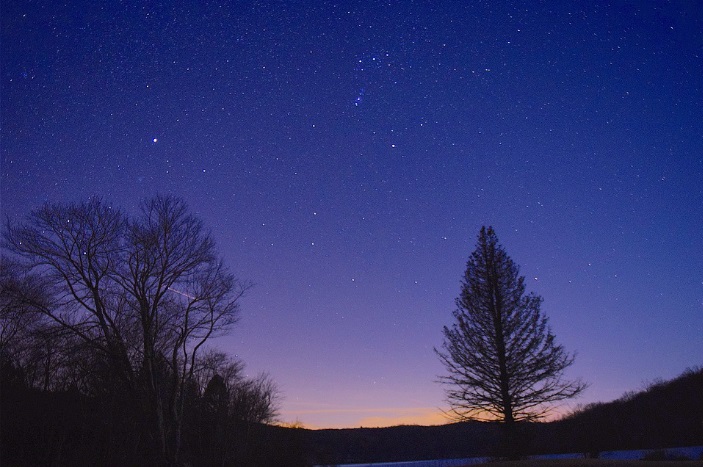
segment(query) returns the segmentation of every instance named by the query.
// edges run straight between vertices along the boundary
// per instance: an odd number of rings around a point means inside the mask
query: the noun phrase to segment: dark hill
[[[358,463],[386,462],[448,458],[460,458],[488,454],[498,439],[498,427],[494,424],[475,422],[464,422],[439,426],[400,426],[385,428],[333,429],[309,431],[306,433],[307,445],[311,450],[312,457],[317,464]]]
[[[660,381],[654,383],[641,392],[631,392],[612,402],[591,404],[558,421],[542,425],[535,432],[534,449],[546,452],[597,452],[606,450],[656,448],[703,445],[703,368],[693,370],[688,370],[678,377],[668,382]]]

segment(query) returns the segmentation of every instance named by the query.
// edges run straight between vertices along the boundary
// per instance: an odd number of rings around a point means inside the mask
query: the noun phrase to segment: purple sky
[[[318,428],[442,422],[443,390],[435,381],[444,371],[432,349],[442,344],[442,325],[449,325],[463,271],[481,225],[490,225],[528,280],[528,290],[540,294],[558,341],[579,356],[567,375],[586,379],[592,387],[574,404],[612,400],[659,377],[672,378],[703,359],[703,1],[382,2],[222,1],[194,2],[66,2],[20,0],[2,3],[2,166],[2,214],[15,220],[45,202],[77,201],[97,193],[132,212],[140,199],[160,192],[182,196],[211,230],[228,265],[239,277],[257,284],[243,301],[242,322],[216,345],[244,359],[250,373],[268,372],[282,390],[281,420]]]

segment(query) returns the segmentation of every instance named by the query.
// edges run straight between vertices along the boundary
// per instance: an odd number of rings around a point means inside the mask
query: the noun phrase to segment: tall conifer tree
[[[526,294],[524,279],[519,273],[519,269],[500,244],[493,229],[482,227],[476,247],[469,259],[454,313],[455,323],[450,327],[443,327],[444,342],[441,350],[434,349],[450,374],[440,379],[447,385],[447,398],[454,416],[462,420],[498,420],[504,422],[508,451],[515,442],[515,422],[536,420],[547,414],[553,403],[577,396],[587,387],[581,380],[568,381],[563,378],[564,370],[574,362],[574,357],[557,344],[548,324],[547,318],[540,310],[542,298],[532,293]]]

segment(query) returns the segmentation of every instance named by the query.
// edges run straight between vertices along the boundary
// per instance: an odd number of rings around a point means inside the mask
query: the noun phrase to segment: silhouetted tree
[[[507,454],[515,454],[515,422],[540,419],[549,409],[551,403],[576,396],[586,388],[580,380],[568,381],[563,379],[563,371],[573,363],[575,358],[555,343],[555,337],[549,329],[546,316],[540,312],[541,297],[525,293],[524,277],[519,276],[519,267],[512,261],[498,241],[493,229],[482,227],[476,248],[469,259],[454,313],[455,323],[450,327],[443,327],[444,341],[441,351],[434,349],[450,374],[440,380],[448,386],[446,393],[454,417],[465,420],[499,420],[504,422]]]
[[[278,391],[277,387],[271,378],[267,374],[263,374],[251,380],[245,380],[236,385],[230,392],[233,416],[238,420],[249,423],[265,423],[274,421],[277,411],[276,403],[278,396]]]
[[[8,361],[21,370],[29,387],[44,390],[60,390],[80,386],[80,366],[84,357],[81,343],[71,334],[40,313],[36,312],[34,304],[40,304],[45,307],[51,302],[51,294],[46,289],[46,282],[34,274],[24,274],[21,265],[10,258],[3,256],[0,260],[0,353]]]
[[[5,247],[23,261],[24,273],[33,279],[28,284],[41,283],[44,294],[33,294],[36,287],[20,288],[3,303],[8,304],[7,316],[10,324],[2,329],[3,341],[15,334],[12,318],[18,302],[25,313],[40,314],[51,322],[52,326],[77,339],[107,366],[110,382],[143,407],[152,427],[151,431],[162,460],[176,464],[179,455],[185,397],[184,387],[193,378],[198,352],[209,339],[221,334],[236,322],[239,299],[249,286],[234,279],[218,258],[213,240],[204,229],[201,221],[189,213],[183,200],[172,197],[157,196],[143,203],[140,216],[132,217],[96,198],[80,204],[49,204],[31,213],[23,225],[8,225],[5,234]]]
[[[202,395],[216,374],[223,379],[228,391],[243,379],[244,363],[237,359],[234,359],[222,351],[212,349],[208,349],[197,357],[193,378],[195,383],[198,387],[198,390]]]
[[[262,440],[254,439],[269,432],[258,430],[255,426],[274,421],[277,412],[278,392],[273,382],[264,375],[251,379],[244,376],[244,366],[242,362],[216,350],[208,350],[198,357],[192,382],[200,395],[196,410],[189,410],[189,415],[193,420],[186,436],[193,444],[193,454],[207,465],[249,465],[248,459],[259,454],[258,449],[270,449],[261,445]]]

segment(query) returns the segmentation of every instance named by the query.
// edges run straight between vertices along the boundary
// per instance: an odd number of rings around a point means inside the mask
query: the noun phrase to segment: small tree
[[[587,387],[581,380],[569,381],[563,379],[563,371],[573,363],[574,357],[556,343],[545,316],[540,310],[542,298],[531,293],[525,294],[524,277],[519,276],[519,267],[512,261],[498,241],[493,229],[482,227],[476,248],[469,259],[454,313],[455,324],[442,330],[445,338],[441,351],[434,349],[450,374],[439,380],[448,386],[446,393],[454,417],[461,420],[498,420],[504,423],[508,453],[515,454],[515,422],[536,420],[547,414],[552,403],[577,396]]]

